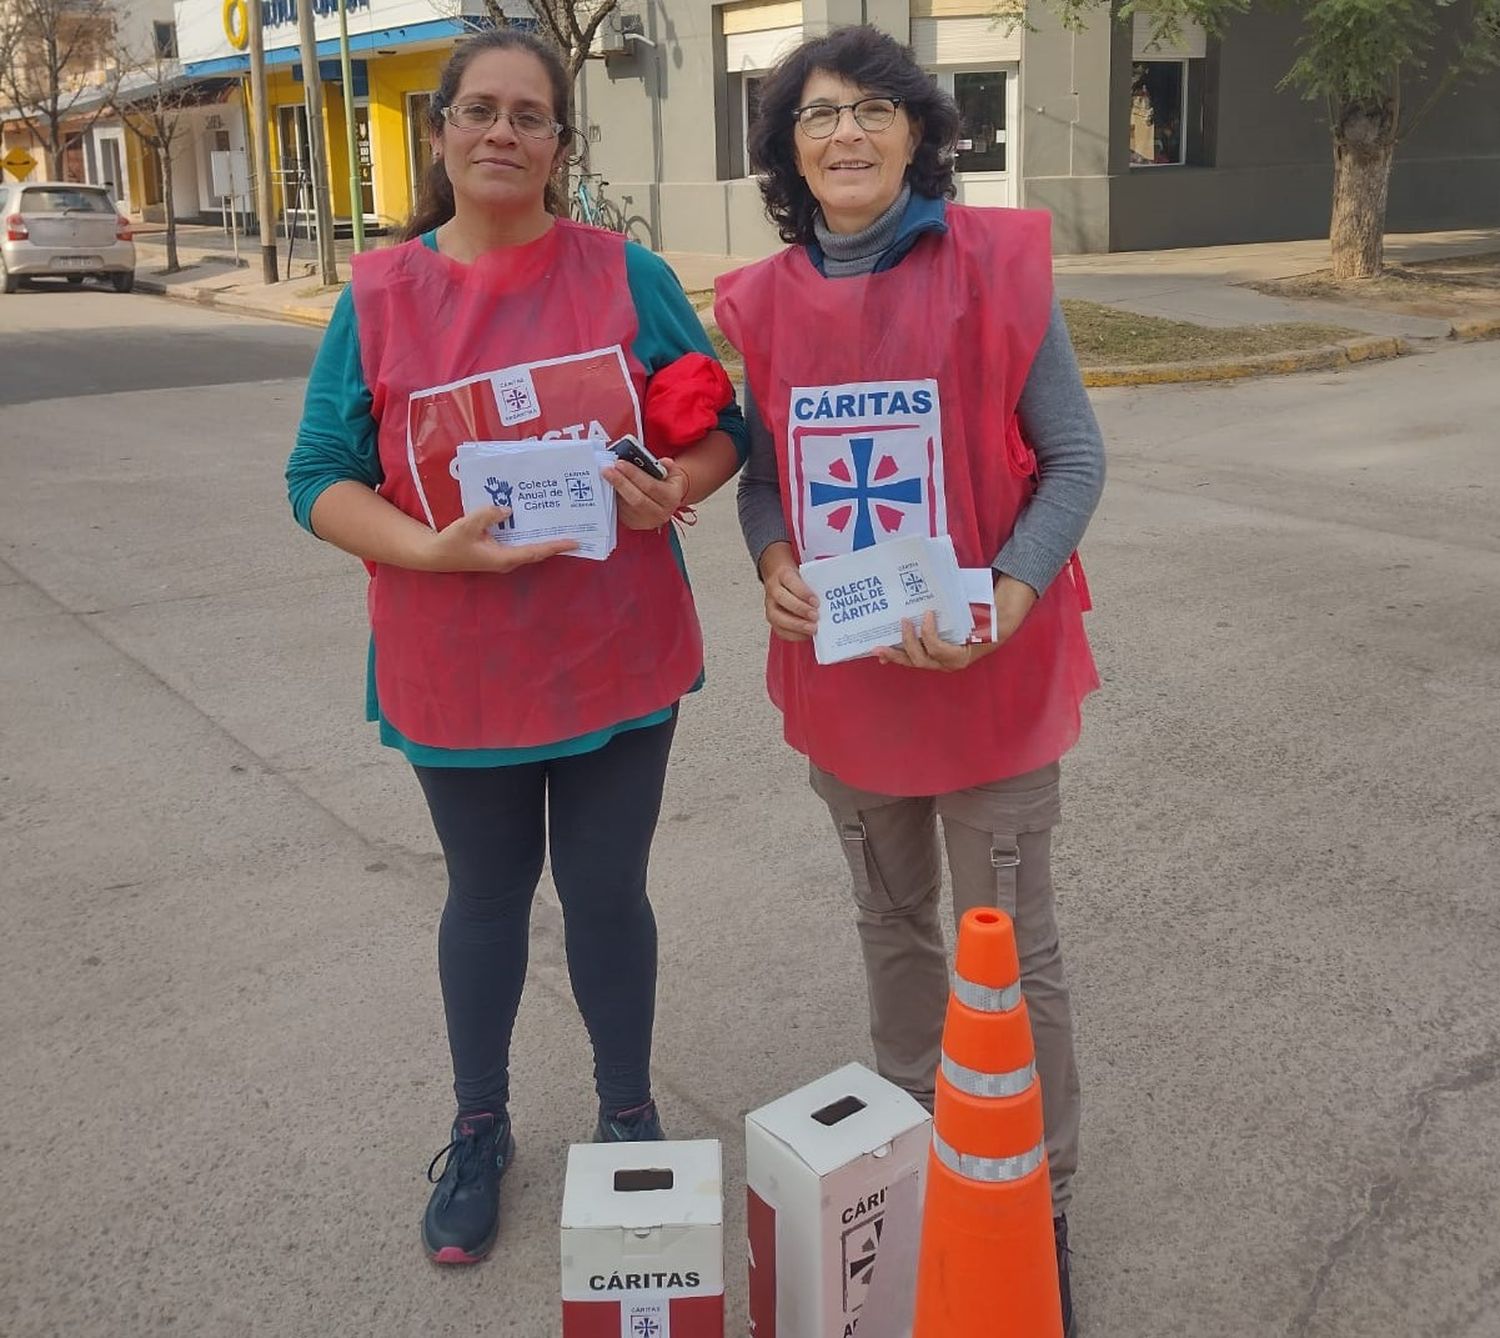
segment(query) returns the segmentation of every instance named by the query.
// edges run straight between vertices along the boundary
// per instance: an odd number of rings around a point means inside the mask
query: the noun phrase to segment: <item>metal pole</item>
[[[340,29],[340,53],[349,165],[352,221],[354,248],[357,253],[364,250],[364,217],[362,183],[358,150],[358,141],[355,117],[355,105],[347,21],[347,0],[337,0]]]
[[[338,284],[326,148],[324,134],[322,88],[317,55],[312,0],[298,0],[297,5],[301,53],[308,122],[308,153],[319,253],[320,282],[324,287]]]
[[[268,127],[269,109],[264,51],[263,17],[261,0],[246,0],[250,51],[250,118],[252,159],[256,185],[256,204],[264,283],[272,284],[279,281],[275,240],[275,215],[270,164]]]

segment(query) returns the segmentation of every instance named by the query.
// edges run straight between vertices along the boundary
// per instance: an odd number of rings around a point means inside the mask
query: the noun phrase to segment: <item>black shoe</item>
[[[1073,1338],[1075,1331],[1070,1282],[1070,1253],[1066,1214],[1053,1218],[1064,1338]]]
[[[434,1157],[426,1176],[436,1185],[427,1206],[422,1225],[423,1246],[431,1261],[441,1264],[470,1264],[480,1262],[492,1249],[499,1229],[499,1183],[515,1157],[515,1146],[508,1115],[478,1113],[460,1116],[452,1128],[452,1141]],[[433,1171],[444,1154],[448,1157],[441,1176],[433,1182]]]
[[[642,1106],[610,1116],[601,1111],[594,1139],[595,1143],[613,1143],[655,1141],[664,1141],[665,1137],[654,1100]]]

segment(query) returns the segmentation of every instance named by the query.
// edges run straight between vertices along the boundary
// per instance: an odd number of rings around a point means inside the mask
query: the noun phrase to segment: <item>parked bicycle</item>
[[[572,220],[620,233],[627,232],[625,218],[619,206],[603,195],[603,189],[610,184],[598,173],[582,172],[578,174],[570,200],[569,215]]]

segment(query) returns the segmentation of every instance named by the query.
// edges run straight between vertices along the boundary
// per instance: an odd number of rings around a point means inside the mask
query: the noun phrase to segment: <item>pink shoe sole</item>
[[[472,1255],[456,1246],[448,1246],[428,1256],[432,1263],[440,1265],[471,1265],[481,1263],[486,1255]]]

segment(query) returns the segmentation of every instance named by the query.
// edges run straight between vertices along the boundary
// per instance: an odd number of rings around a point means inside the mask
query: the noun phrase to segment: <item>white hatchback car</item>
[[[48,276],[65,277],[71,284],[80,284],[88,276],[108,277],[117,292],[130,292],[134,283],[136,257],[129,220],[122,216],[104,187],[70,182],[43,183],[25,182],[0,185],[0,279],[5,293],[14,293],[22,280]]]

